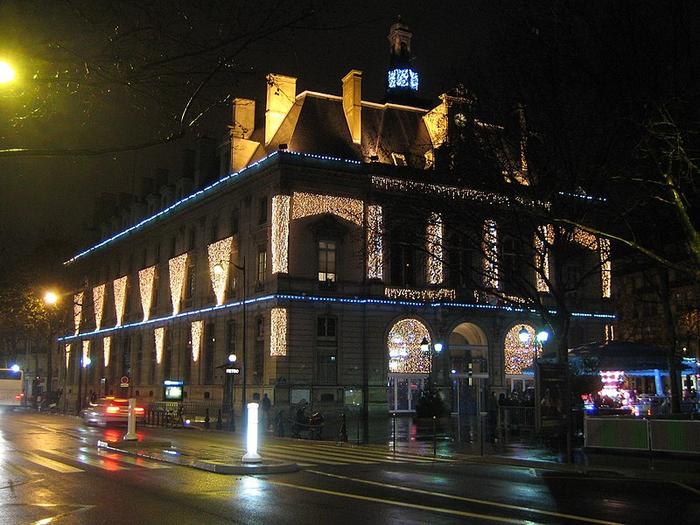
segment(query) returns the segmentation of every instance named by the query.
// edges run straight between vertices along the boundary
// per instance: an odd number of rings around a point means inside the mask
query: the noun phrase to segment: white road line
[[[122,466],[115,462],[116,461],[101,459],[94,459],[84,452],[76,451],[74,455],[51,449],[45,451],[50,454],[70,460],[82,463],[106,470],[111,471],[116,471],[129,469],[131,467]]]
[[[84,470],[63,463],[29,452],[17,452],[18,455],[27,460],[38,465],[42,466],[61,473],[71,473],[84,472]]]

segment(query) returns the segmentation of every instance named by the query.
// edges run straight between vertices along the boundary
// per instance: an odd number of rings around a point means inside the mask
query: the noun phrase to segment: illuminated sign
[[[184,381],[180,380],[163,380],[164,390],[164,399],[167,401],[182,401],[184,396]]]

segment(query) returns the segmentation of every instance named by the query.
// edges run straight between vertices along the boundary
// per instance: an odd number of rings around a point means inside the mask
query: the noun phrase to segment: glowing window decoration
[[[413,91],[417,91],[419,86],[419,77],[418,73],[411,69],[393,69],[388,72],[388,86],[390,89],[407,88]]]
[[[526,324],[517,324],[510,329],[506,335],[504,345],[505,375],[522,375],[525,368],[532,366],[537,345],[535,329],[531,326]],[[524,327],[530,335],[528,344],[524,344],[520,341],[519,332]],[[541,353],[541,347],[538,352]]]
[[[573,241],[582,246],[590,250],[596,250],[598,246],[597,243],[597,238],[592,234],[583,230],[576,228],[573,234]]]
[[[379,205],[368,205],[367,210],[367,279],[383,279],[383,233],[384,229],[383,222],[383,208]]]
[[[552,225],[538,226],[538,232],[535,236],[534,242],[535,246],[535,265],[537,269],[536,276],[536,284],[538,292],[549,292],[550,267],[548,250],[548,246],[552,245],[554,241],[554,230]]]
[[[70,360],[71,348],[71,344],[66,344],[65,347],[65,368],[67,369],[69,368]]]
[[[82,291],[74,295],[73,309],[74,319],[74,327],[76,336],[79,332],[82,319],[83,307],[84,293]]]
[[[126,301],[127,275],[114,280],[113,284],[115,309],[116,315],[116,326],[121,326],[122,324],[125,311]]]
[[[197,362],[199,357],[202,342],[204,322],[200,320],[198,321],[193,321],[191,324],[191,335],[192,357],[193,362]]]
[[[270,351],[270,356],[287,356],[287,339],[288,317],[288,310],[285,308],[271,308]]]
[[[271,233],[272,239],[271,245],[272,259],[272,273],[288,273],[288,256],[289,234],[290,210],[290,196],[286,195],[274,195],[272,201],[272,229]]]
[[[393,288],[387,287],[385,290],[385,296],[394,299],[403,299],[419,301],[452,300],[456,299],[456,291],[453,289],[449,289],[443,288],[435,290],[421,290],[402,288]]]
[[[315,194],[300,192],[294,192],[292,198],[292,218],[293,220],[315,215],[324,214],[332,214],[361,226],[363,225],[363,214],[364,208],[363,201],[346,197]]]
[[[599,393],[600,397],[608,397],[615,400],[622,397],[621,385],[624,381],[625,377],[624,371],[600,371],[599,373],[603,386]]]
[[[173,309],[173,315],[177,315],[180,311],[181,302],[184,288],[188,253],[184,253],[169,260],[169,275],[171,298]]]
[[[484,224],[483,250],[484,254],[483,265],[485,286],[495,290],[499,288],[498,265],[498,249],[497,226],[496,222],[492,220],[487,220]]]
[[[443,243],[444,227],[441,215],[433,212],[430,216],[426,229],[426,238],[427,242],[426,247],[428,255],[427,266],[427,280],[429,284],[438,284],[442,282],[444,277],[443,264]]]
[[[156,363],[161,365],[163,355],[165,336],[165,327],[159,327],[154,329],[155,350],[156,356]]]
[[[93,305],[95,320],[95,325],[97,330],[101,329],[104,310],[104,305],[106,285],[104,284],[93,287],[92,291],[93,297]]]
[[[421,351],[421,343],[424,338],[430,343],[431,339],[428,329],[420,320],[409,318],[396,322],[389,332],[387,340],[387,345],[389,356],[389,371],[396,373],[406,373],[427,374],[430,370],[430,353]]]
[[[150,318],[150,312],[154,290],[155,273],[156,267],[152,266],[147,268],[140,270],[138,274],[139,280],[139,285],[141,301],[143,312],[143,320],[146,321]]]
[[[605,238],[601,238],[598,240],[599,246],[599,251],[601,267],[601,290],[603,298],[611,298],[611,271],[610,248],[610,240]]]
[[[81,367],[85,367],[87,362],[90,355],[90,340],[83,340],[82,343],[82,356]]]
[[[104,366],[108,368],[110,361],[111,347],[112,337],[107,335],[103,340],[103,352]]]
[[[225,299],[225,292],[228,284],[230,261],[232,255],[233,241],[233,236],[230,236],[207,246],[208,253],[209,271],[212,289],[215,295],[217,305],[223,304]]]

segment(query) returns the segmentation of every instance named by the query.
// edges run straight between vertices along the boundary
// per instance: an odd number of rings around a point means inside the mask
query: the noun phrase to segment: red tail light
[[[21,400],[22,398],[22,394],[17,394],[15,397],[16,400]]]
[[[135,413],[139,414],[143,414],[144,412],[144,408],[140,407],[135,407]]]
[[[115,414],[119,412],[119,407],[117,406],[111,405],[106,407],[106,412],[110,414]]]

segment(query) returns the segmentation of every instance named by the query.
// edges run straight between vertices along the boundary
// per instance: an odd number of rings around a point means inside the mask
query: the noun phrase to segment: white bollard
[[[128,418],[127,433],[123,436],[123,440],[132,441],[137,440],[136,427],[136,415],[135,417],[136,399],[134,398],[130,398],[128,408]]]
[[[247,406],[247,430],[246,453],[242,458],[242,462],[247,463],[257,463],[263,461],[257,451],[258,439],[258,403],[249,403]]]

